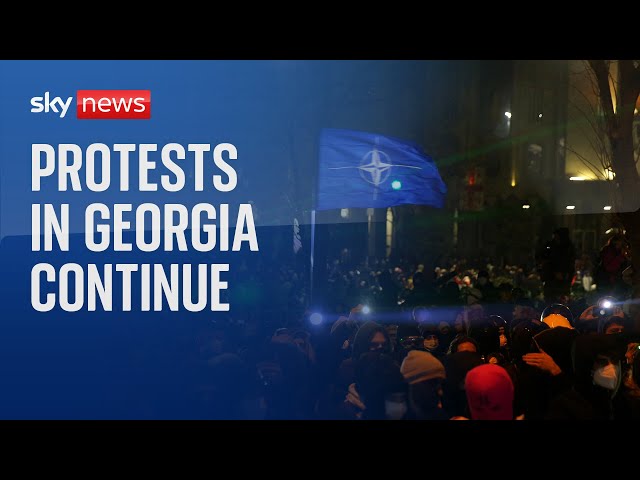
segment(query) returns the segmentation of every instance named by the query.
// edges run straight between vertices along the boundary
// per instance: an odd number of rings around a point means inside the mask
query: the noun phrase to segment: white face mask
[[[388,399],[385,403],[385,409],[386,417],[391,420],[400,420],[404,418],[408,409],[406,402],[388,401]]]
[[[609,390],[614,390],[617,388],[620,376],[620,367],[610,363],[599,368],[594,371],[593,380],[594,384],[595,384]]]

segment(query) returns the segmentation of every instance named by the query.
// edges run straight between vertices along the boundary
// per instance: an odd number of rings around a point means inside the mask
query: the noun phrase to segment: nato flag
[[[320,135],[317,210],[324,210],[344,208],[383,208],[405,204],[426,205],[443,208],[447,190],[432,159],[424,153],[418,145],[412,142],[372,133],[337,129],[324,129]]]

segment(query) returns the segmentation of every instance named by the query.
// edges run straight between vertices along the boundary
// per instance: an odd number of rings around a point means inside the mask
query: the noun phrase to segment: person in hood
[[[477,345],[477,350],[484,358],[491,353],[500,351],[501,341],[500,328],[494,318],[496,316],[491,316],[475,326],[469,329],[469,336],[475,340]]]
[[[555,327],[536,334],[533,338],[534,351],[528,353],[523,356],[524,362],[539,369],[548,373],[553,376],[564,373],[570,376],[573,374],[572,353],[573,342],[580,335],[575,329],[567,327]]]
[[[413,309],[411,314],[413,322],[417,324],[423,338],[423,349],[431,353],[437,357],[444,355],[449,344],[455,335],[454,335],[448,322],[441,318],[448,316],[444,311],[446,309],[437,309],[433,307],[420,306]]]
[[[547,330],[548,326],[536,319],[530,319],[532,320],[523,321],[517,324],[511,331],[511,353],[514,364],[520,367],[524,364],[522,357],[531,351],[531,347],[534,336],[543,331]]]
[[[489,320],[493,325],[497,327],[499,335],[500,348],[504,348],[508,347],[509,341],[509,335],[510,333],[508,328],[508,324],[506,320],[500,316],[494,315],[489,318]]]
[[[624,346],[617,336],[601,334],[580,335],[576,340],[573,351],[574,380],[572,387],[553,399],[545,418],[552,419],[605,420],[618,419],[622,417],[617,413],[625,407],[620,402],[621,396],[617,395],[622,383],[622,367],[621,362]]]
[[[392,354],[391,341],[385,328],[381,325],[373,321],[367,321],[358,329],[354,337],[351,353],[351,357],[343,361],[339,367],[338,374],[337,386],[345,392],[347,387],[355,381],[355,363],[363,354],[373,351],[378,351],[379,353]]]
[[[408,412],[407,391],[407,386],[401,373],[400,368],[391,356],[380,351],[370,351],[365,353],[356,361],[355,376],[355,382],[350,385],[345,400],[345,410],[352,412],[352,418],[366,420],[400,420],[405,419]]]
[[[386,329],[381,325],[373,321],[367,321],[359,328],[354,338],[353,351],[352,357],[357,359],[363,354],[369,351],[380,351],[380,353],[390,354],[392,351],[392,344]]]
[[[423,339],[423,349],[438,358],[442,357],[446,352],[446,348],[449,344],[445,344],[447,332],[450,328],[446,322],[441,322],[445,328],[445,332],[443,333],[439,325],[424,325],[421,330]],[[450,344],[451,339],[449,341]]]
[[[443,385],[443,409],[452,417],[456,417],[460,416],[468,418],[470,414],[468,407],[465,389],[465,379],[467,374],[471,369],[484,363],[482,358],[479,353],[471,351],[459,351],[444,357],[443,362],[446,378]]]
[[[534,318],[527,321],[522,321],[515,326],[511,331],[510,342],[510,355],[505,364],[501,364],[511,376],[515,391],[514,408],[515,415],[519,416],[524,413],[525,405],[527,401],[523,393],[521,377],[527,375],[527,369],[532,368],[523,361],[523,356],[530,352],[534,336],[548,328],[548,326],[538,320],[539,314]],[[491,361],[491,356],[488,357],[487,362]]]
[[[478,342],[473,338],[464,334],[457,334],[451,342],[448,349],[447,356],[457,352],[465,351],[474,352],[478,352],[479,350]]]
[[[514,398],[514,387],[510,376],[503,367],[492,364],[483,364],[472,369],[467,373],[465,381],[465,389],[471,420],[514,420],[513,406]]]
[[[580,335],[574,328],[558,326],[544,330],[533,337],[530,351],[521,357],[527,368],[522,369],[519,376],[519,386],[522,390],[523,410],[527,419],[540,419],[545,417],[551,401],[571,386],[573,375],[572,348],[575,341]]]
[[[606,317],[600,317],[598,321],[598,333],[609,334],[619,334],[625,331],[625,318],[617,315],[611,315]]]

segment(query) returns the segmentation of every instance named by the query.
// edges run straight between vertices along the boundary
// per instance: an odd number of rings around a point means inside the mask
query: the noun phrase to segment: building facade
[[[585,103],[594,102],[595,97],[585,99],[577,85],[584,88],[586,71],[579,68],[580,62],[557,60],[543,61],[528,60],[524,61],[484,61],[462,62],[455,79],[449,84],[450,90],[443,98],[451,112],[444,114],[445,132],[432,132],[431,136],[443,139],[437,161],[449,188],[449,235],[443,245],[457,256],[472,259],[489,259],[500,264],[534,265],[535,250],[551,238],[552,231],[558,227],[568,227],[578,253],[592,254],[598,250],[616,224],[613,209],[611,174],[601,165],[592,126]],[[428,142],[437,143],[432,137]]]

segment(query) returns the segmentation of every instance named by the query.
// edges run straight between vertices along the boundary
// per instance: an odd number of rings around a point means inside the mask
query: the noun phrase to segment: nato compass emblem
[[[404,168],[421,169],[421,167],[409,165],[393,164],[389,155],[375,147],[363,156],[359,166],[339,167],[329,167],[329,169],[346,169],[357,168],[362,179],[368,183],[374,185],[374,200],[377,196],[377,192],[380,185],[384,184],[391,174],[391,169],[395,167],[400,168]]]

